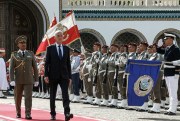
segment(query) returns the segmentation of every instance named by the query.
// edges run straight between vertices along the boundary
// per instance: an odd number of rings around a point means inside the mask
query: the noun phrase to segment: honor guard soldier
[[[168,33],[164,33],[164,40],[163,38],[166,48],[158,48],[157,51],[159,53],[164,54],[164,62],[165,60],[164,67],[164,76],[168,90],[169,94],[170,101],[169,108],[165,114],[166,115],[176,115],[177,107],[178,103],[177,94],[178,88],[179,72],[176,70],[179,70],[179,66],[173,64],[173,61],[179,60],[180,58],[180,52],[179,47],[178,47],[174,44],[176,41],[176,36],[172,34]]]
[[[101,50],[102,56],[102,57],[99,63],[98,73],[98,77],[97,80],[95,94],[96,92],[96,101],[92,103],[94,104],[92,105],[101,105],[101,101],[102,91],[102,84],[104,76],[106,69],[106,62],[105,62],[108,56],[107,54],[108,50],[108,46],[106,45],[104,45]],[[106,104],[109,102],[105,103],[107,102],[102,102],[102,104]]]
[[[110,101],[111,101],[108,105],[108,107],[116,107],[117,105],[117,99],[114,98],[116,97],[112,97],[113,92],[112,93],[113,89],[112,91],[114,79],[116,67],[115,63],[119,57],[119,53],[118,52],[119,46],[116,44],[112,44],[110,47],[110,52],[112,53],[108,61],[108,78],[107,82],[108,84],[108,88],[105,89],[108,89],[108,93]],[[104,88],[103,90],[105,90]],[[111,99],[112,98],[112,101]]]
[[[121,95],[122,99],[121,103],[117,105],[118,110],[119,109],[122,109],[127,108],[128,105],[127,100],[127,91],[126,93],[127,87],[127,80],[128,82],[127,78],[124,77],[126,77],[126,73],[124,73],[123,77],[123,81],[121,89]],[[127,60],[130,59],[134,59],[132,60],[136,59],[136,53],[137,45],[134,43],[129,43],[128,46],[128,51]]]
[[[94,95],[95,91],[95,87],[97,83],[98,70],[99,66],[99,62],[102,56],[101,51],[100,53],[101,45],[99,42],[95,42],[93,46],[93,49],[94,53],[93,51],[92,56],[90,60],[90,64],[88,65],[89,67],[88,66],[90,73],[89,71],[89,76],[88,80],[89,84],[88,86],[89,86],[88,90],[93,92]],[[95,101],[93,102],[92,103],[93,99],[93,95],[89,95],[89,96],[85,102],[83,103],[88,104],[97,103],[95,102],[99,99],[95,98]],[[94,84],[94,88],[93,86]]]
[[[80,71],[81,77],[84,83],[86,92],[87,94],[87,96],[92,95],[94,95],[92,93],[94,92],[90,91],[89,91],[88,87],[89,88],[88,84],[89,85],[88,79],[89,75],[88,65],[89,65],[91,57],[91,53],[88,53],[87,50],[84,54],[85,56],[85,60],[84,60],[82,65],[81,66]],[[87,98],[89,98],[88,96]]]
[[[119,87],[121,95],[122,95],[122,88],[123,76],[125,68],[127,61],[127,45],[121,45],[119,49],[119,51],[116,56],[117,58],[115,62],[116,67],[115,70],[115,74],[113,82],[112,90],[113,94],[113,98],[115,101],[116,103],[118,99],[118,85],[119,83]],[[112,105],[116,107],[117,106],[117,102],[116,105]]]
[[[151,93],[151,96],[150,97],[153,102],[153,107],[147,112],[152,113],[160,113],[161,99],[161,83],[163,74],[164,73],[160,70],[157,83],[156,84]],[[149,53],[150,55],[148,59],[150,61],[163,61],[163,58],[161,54],[157,53],[157,45],[155,44],[152,45],[147,48],[150,49]]]
[[[32,100],[32,96],[33,84],[36,86],[38,86],[38,74],[37,65],[35,59],[35,57],[32,51],[26,50],[26,45],[27,37],[23,35],[21,36],[19,36],[15,41],[19,49],[18,51],[12,52],[10,62],[10,78],[12,87],[14,84],[15,88],[14,93],[15,93],[14,97],[15,99],[15,103],[17,116],[15,117],[20,118],[21,118],[21,106],[22,94],[24,90],[25,104],[25,118],[29,120],[33,119],[32,118],[31,116]]]
[[[137,50],[138,55],[136,59],[137,60],[148,60],[147,47],[149,46],[147,42],[141,42],[138,47]],[[137,108],[136,112],[137,111],[142,112],[147,111],[148,107],[148,98],[147,100],[141,107]]]

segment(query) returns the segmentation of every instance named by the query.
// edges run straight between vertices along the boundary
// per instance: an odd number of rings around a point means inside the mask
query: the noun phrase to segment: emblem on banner
[[[62,31],[64,36],[64,40],[62,41],[66,41],[69,37],[69,34],[67,33],[68,29],[65,25],[59,24],[58,23],[56,30],[58,29]]]
[[[134,87],[134,91],[137,96],[146,96],[149,92],[150,94],[151,89],[152,90],[154,82],[152,78],[148,75],[142,75],[144,76],[139,77],[137,81],[135,82]]]

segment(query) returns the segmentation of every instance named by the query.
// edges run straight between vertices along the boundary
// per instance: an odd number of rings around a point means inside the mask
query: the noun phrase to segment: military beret
[[[137,47],[137,44],[135,43],[131,43],[127,44],[135,47]]]
[[[148,47],[150,45],[146,42],[141,42],[140,44],[144,45],[144,46]]]
[[[164,33],[164,38],[163,39],[165,40],[170,37],[170,38],[175,39],[177,37],[173,34],[168,33]]]
[[[102,48],[106,48],[107,50],[108,46],[107,45],[103,45]]]
[[[101,44],[98,42],[96,42],[93,44],[101,47]]]
[[[118,48],[119,48],[119,45],[117,44],[112,44],[110,45]]]
[[[15,41],[16,45],[17,44],[21,42],[25,42],[26,44],[27,40],[27,37],[24,35],[20,35],[22,36],[17,37]]]
[[[81,53],[79,50],[75,49],[73,49],[73,52]]]

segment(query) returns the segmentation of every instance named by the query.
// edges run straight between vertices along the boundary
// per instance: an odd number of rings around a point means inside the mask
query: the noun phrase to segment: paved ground
[[[164,111],[163,109],[161,114],[150,114],[146,112],[142,113],[142,112],[131,111],[118,109],[115,109],[104,107],[95,106],[83,104],[79,103],[80,104],[75,104],[71,103],[71,113],[75,114],[76,115],[85,116],[94,118],[103,119],[110,121],[180,121],[180,111],[179,113],[178,111],[176,116],[167,116],[163,114],[165,110]],[[49,110],[49,99],[45,99],[33,98],[33,108],[36,108],[44,110]],[[9,99],[0,99],[0,103],[3,104],[14,104],[13,96],[12,98],[11,96],[7,98]],[[56,101],[56,107],[57,112],[63,112],[62,102],[60,101]],[[24,102],[22,102],[22,105],[24,105]]]

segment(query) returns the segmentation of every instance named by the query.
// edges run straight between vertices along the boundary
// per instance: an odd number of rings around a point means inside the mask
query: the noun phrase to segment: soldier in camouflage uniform
[[[117,105],[117,100],[112,97],[112,89],[114,80],[116,66],[115,63],[116,62],[118,58],[118,53],[119,55],[118,51],[119,47],[117,44],[112,44],[110,48],[110,52],[112,53],[108,61],[108,77],[107,82],[108,84],[108,88],[105,88],[109,90],[108,91],[109,98],[111,101],[108,105],[108,106],[113,107]],[[105,90],[104,88],[103,90]],[[112,98],[112,101],[111,99]]]
[[[107,53],[108,49],[108,46],[106,45],[104,45],[101,50],[102,56],[102,57],[99,63],[98,74],[98,75],[95,91],[96,98],[95,101],[94,100],[93,105],[100,105],[101,101],[100,103],[101,100],[102,92],[102,83],[104,78],[103,75],[105,74],[106,68],[106,62],[105,62],[107,57],[108,57]]]
[[[126,77],[126,73],[123,73],[123,81],[121,89],[120,87],[121,91],[121,95],[122,99],[121,103],[117,105],[118,110],[119,109],[123,109],[127,107],[128,106],[127,101],[127,90],[126,92],[127,88],[127,81],[128,81]],[[130,43],[128,46],[128,51],[127,60],[130,59],[134,59],[132,60],[136,59],[136,51],[137,45],[134,43]],[[127,62],[126,63],[127,65]]]
[[[163,75],[163,71],[161,69],[160,71],[157,82],[155,86],[152,91],[151,96],[152,101],[153,99],[153,107],[147,112],[152,113],[160,113],[161,97],[161,83]],[[157,53],[157,46],[158,45],[154,44],[150,46],[149,47],[152,51],[151,55],[148,60],[153,61],[163,61],[163,59],[162,55]]]
[[[122,95],[122,88],[123,76],[127,60],[127,54],[126,49],[127,51],[127,47],[126,45],[122,45],[121,47],[120,45],[119,54],[118,52],[116,56],[117,58],[115,62],[116,68],[115,72],[116,72],[114,77],[113,88],[112,87],[113,98],[114,102],[117,102],[118,98],[118,85],[119,83],[119,87],[121,95]],[[117,105],[117,103],[114,103],[114,104],[109,107],[116,107]]]
[[[90,72],[89,71],[89,76],[87,82],[88,80],[88,92],[91,92],[93,94],[93,82],[96,86],[97,80],[96,76],[97,77],[98,68],[99,64],[98,66],[100,60],[102,56],[101,51],[100,53],[101,45],[99,42],[95,42],[97,43],[94,43],[93,47],[94,53],[93,51],[92,56],[89,63],[88,68]],[[86,101],[85,100],[84,104],[92,104],[93,99],[93,95],[89,95],[88,96],[88,97]],[[96,97],[95,102],[97,99]]]
[[[145,42],[141,42],[137,49],[138,56],[137,56],[136,60],[148,60],[148,56],[149,57],[147,53],[147,51],[148,43]],[[149,100],[147,100],[141,107],[137,108],[136,112],[137,111],[142,112],[147,111],[148,105],[147,101]]]

